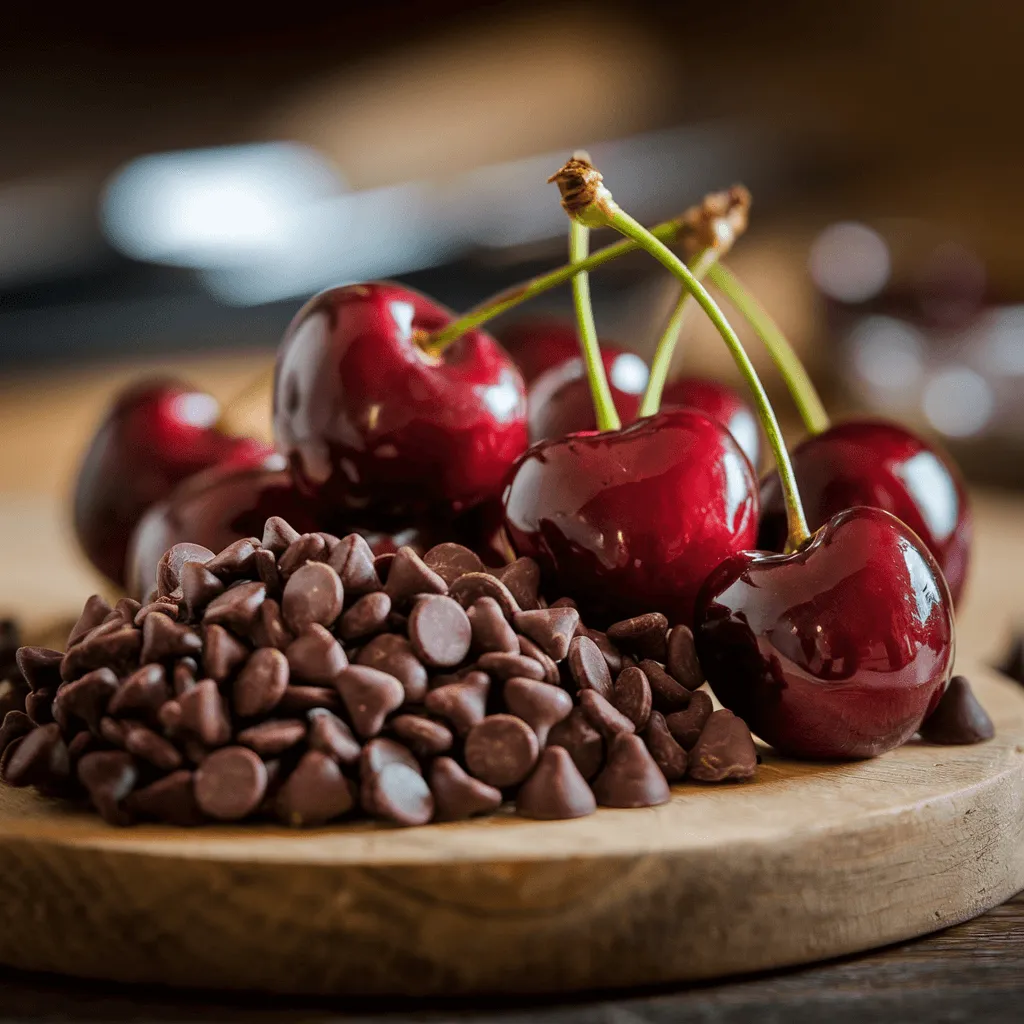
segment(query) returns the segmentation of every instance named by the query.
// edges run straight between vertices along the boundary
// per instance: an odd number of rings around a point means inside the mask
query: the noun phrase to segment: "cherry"
[[[946,577],[954,602],[961,596],[968,571],[973,519],[960,473],[948,457],[900,425],[880,420],[854,420],[835,425],[797,445],[791,456],[811,529],[819,528],[839,511],[856,506],[873,506],[890,512],[913,530],[930,550]],[[783,551],[787,530],[782,490],[777,473],[766,477],[761,489],[762,510],[758,546],[769,551]]]
[[[418,293],[394,284],[373,283],[328,289],[311,300],[291,324],[282,343],[275,372],[274,432],[301,489],[343,511],[365,510],[403,517],[439,509],[455,514],[499,493],[508,469],[527,445],[525,388],[520,373],[495,340],[481,330],[470,330],[435,356],[426,351],[419,342],[452,319],[449,312]]]
[[[167,497],[179,482],[215,464],[263,459],[271,450],[259,440],[229,435],[216,427],[220,407],[214,397],[177,379],[154,379],[136,383],[119,394],[95,434],[79,470],[74,495],[74,524],[77,537],[91,563],[114,582],[124,584],[129,537],[142,515],[152,504]]]
[[[573,324],[555,317],[536,317],[519,319],[493,334],[511,356],[520,370],[528,386],[547,370],[579,355],[579,342],[576,328]]]
[[[726,427],[736,440],[755,468],[759,465],[762,437],[757,418],[750,406],[735,390],[712,379],[688,376],[679,378],[667,384],[663,397],[663,407],[684,407],[698,410]]]
[[[834,515],[802,550],[785,556],[746,551],[726,561],[707,579],[696,604],[695,634],[700,662],[718,699],[747,722],[752,731],[785,755],[811,759],[861,758],[878,755],[907,741],[939,701],[953,664],[953,604],[938,565],[911,530],[887,512],[862,506]]]
[[[696,411],[667,410],[620,430],[575,434],[534,444],[518,463],[504,496],[506,530],[517,553],[537,559],[554,592],[576,598],[588,623],[608,622],[653,610],[663,611],[673,622],[691,623],[695,597],[705,577],[727,556],[750,547],[755,541],[758,505],[755,476],[745,455],[725,428]]]

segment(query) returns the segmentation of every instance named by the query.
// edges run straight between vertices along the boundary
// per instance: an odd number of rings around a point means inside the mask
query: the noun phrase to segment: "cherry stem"
[[[579,340],[596,416],[598,431],[617,430],[621,428],[621,422],[615,407],[601,356],[592,306],[589,284],[589,277],[586,271],[579,271],[572,277],[572,288]],[[569,244],[570,264],[577,266],[588,256],[590,229],[579,221],[573,219],[570,223]]]
[[[670,316],[663,333],[658,342],[652,362],[650,376],[638,412],[638,418],[654,415],[660,407],[672,360],[692,297],[691,293],[684,288]],[[702,280],[719,258],[721,252],[711,246],[698,253],[690,264],[691,273],[698,280]]]
[[[830,420],[819,394],[798,355],[775,321],[738,279],[722,264],[709,268],[708,277],[714,285],[749,323],[763,343],[789,390],[807,431],[813,436],[829,429]]]

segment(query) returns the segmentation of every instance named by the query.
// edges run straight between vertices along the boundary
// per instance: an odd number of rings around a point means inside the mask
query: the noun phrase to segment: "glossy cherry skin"
[[[523,375],[525,382],[529,385],[547,370],[579,355],[580,351],[577,329],[574,323],[555,317],[527,317],[516,321],[495,331],[494,335],[513,359]]]
[[[972,515],[962,479],[950,457],[896,423],[877,420],[854,420],[837,424],[818,435],[806,439],[793,450],[792,459],[810,529],[818,529],[839,511],[860,505],[878,507],[893,514],[913,530],[928,547],[945,576],[955,603],[961,597],[968,572],[972,535]],[[761,489],[762,515],[758,546],[764,550],[783,551],[786,534],[785,511],[777,473],[766,477]]]
[[[113,582],[124,584],[128,542],[139,519],[151,505],[167,497],[179,482],[213,465],[265,458],[272,450],[261,441],[227,434],[216,428],[220,408],[214,397],[179,380],[155,379],[133,384],[116,398],[94,436],[79,470],[74,492],[74,522],[77,538],[90,561]]]
[[[667,384],[663,396],[662,407],[681,407],[699,410],[726,427],[736,440],[755,468],[759,465],[762,448],[762,434],[756,415],[750,405],[733,389],[712,379],[689,376],[675,379]]]
[[[708,578],[697,601],[695,633],[700,661],[716,697],[782,754],[807,759],[846,759],[876,756],[907,741],[937,704],[949,677],[954,657],[953,604],[940,569],[919,539],[901,521],[879,509],[859,507],[835,515],[799,553],[786,555],[746,552],[727,560]]]
[[[387,282],[332,288],[313,298],[292,322],[280,347],[275,374],[274,425],[279,448],[287,457],[300,489],[340,510],[406,517],[428,512],[458,513],[499,493],[509,468],[527,445],[525,388],[520,373],[500,346],[482,330],[470,331],[436,358],[425,355],[416,338],[451,321],[451,313],[410,289]]]
[[[755,542],[758,506],[756,477],[748,460],[725,427],[691,410],[666,410],[619,431],[575,434],[534,444],[518,464],[504,497],[506,530],[517,554],[531,556],[541,564],[550,592],[575,598],[587,623],[595,626],[644,612],[663,611],[673,623],[691,623],[695,597],[705,577],[727,556],[749,547]]]

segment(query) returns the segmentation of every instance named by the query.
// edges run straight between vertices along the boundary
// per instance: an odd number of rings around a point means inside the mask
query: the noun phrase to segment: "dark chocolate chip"
[[[446,542],[435,546],[426,552],[423,557],[423,562],[450,586],[455,580],[467,573],[484,571],[483,563],[473,551],[457,543]]]
[[[638,733],[646,727],[652,708],[652,692],[647,676],[639,667],[628,667],[620,673],[614,684],[611,702],[615,708],[632,721]]]
[[[468,654],[472,637],[471,625],[465,611],[456,601],[444,596],[432,596],[417,601],[409,616],[408,630],[410,643],[418,658],[425,664],[432,667],[452,667],[461,663]]]
[[[127,624],[135,624],[134,621],[142,607],[142,602],[128,597],[122,597],[116,601],[113,611],[119,613],[123,621]]]
[[[665,616],[658,612],[652,612],[617,622],[607,629],[608,638],[620,648],[640,658],[649,658],[663,663],[666,655],[666,637],[668,622]]]
[[[241,731],[236,735],[237,742],[253,750],[262,757],[274,757],[293,747],[307,736],[307,724],[299,719],[268,719]]]
[[[125,729],[123,743],[126,751],[164,771],[174,771],[182,765],[182,756],[174,745],[150,729],[137,723],[132,723]]]
[[[98,730],[99,720],[105,713],[112,696],[117,692],[119,685],[118,678],[110,669],[100,668],[90,672],[71,683],[66,684],[59,690],[54,702],[54,717],[60,720],[72,717],[79,719],[94,733]]]
[[[160,599],[139,608],[134,617],[133,624],[137,627],[142,627],[146,619],[150,614],[159,613],[164,615],[173,621],[177,621],[181,616],[181,611],[179,605],[166,599]]]
[[[8,741],[4,754],[2,778],[7,784],[14,787],[33,785],[47,788],[60,785],[69,776],[70,764],[67,748],[56,722],[34,728],[22,737]]]
[[[332,757],[342,764],[353,764],[360,758],[360,745],[347,724],[335,714],[324,708],[311,709],[307,716],[309,725],[308,742],[310,749],[318,750]]]
[[[486,572],[473,572],[460,577],[449,587],[449,596],[456,600],[466,609],[482,597],[491,597],[497,602],[504,616],[508,619],[522,609],[510,591],[500,580]]]
[[[485,718],[490,684],[488,677],[484,672],[471,671],[457,681],[442,685],[430,691],[424,699],[426,709],[449,722],[460,735],[464,735]]]
[[[664,714],[668,714],[687,709],[691,700],[691,691],[678,682],[658,663],[649,659],[644,659],[638,666],[647,677],[652,693],[653,707]]]
[[[261,548],[254,553],[253,562],[257,578],[265,585],[268,595],[278,595],[281,590],[281,578],[274,554],[267,549]]]
[[[136,784],[138,773],[134,758],[122,750],[109,751],[93,751],[83,756],[76,765],[76,775],[89,794],[93,806],[108,823],[118,825],[130,824],[130,815],[120,806]]]
[[[689,706],[685,710],[666,715],[666,723],[674,738],[687,750],[691,750],[697,741],[707,721],[714,710],[711,698],[705,691],[699,690],[693,692]]]
[[[322,625],[315,623],[285,648],[285,655],[293,676],[315,685],[329,686],[337,676],[348,664],[348,660],[342,647],[332,634]]]
[[[441,723],[419,715],[406,714],[397,716],[390,721],[389,726],[394,735],[420,758],[427,758],[444,753],[451,749],[454,739],[451,731]]]
[[[389,764],[402,764],[418,773],[422,774],[418,761],[409,749],[395,740],[384,738],[376,738],[368,742],[362,749],[359,759],[359,774],[362,779],[368,779],[371,775],[379,773]]]
[[[183,769],[172,773],[128,794],[124,801],[125,809],[133,816],[182,827],[196,826],[204,822],[205,818],[195,799],[193,773]]]
[[[959,675],[952,678],[934,711],[925,721],[919,730],[922,738],[931,743],[947,745],[965,745],[978,743],[994,738],[995,728],[990,718],[975,696],[966,677]]]
[[[522,719],[506,714],[490,715],[472,728],[466,737],[464,753],[467,768],[472,775],[490,785],[501,788],[519,784],[529,775],[539,755],[539,745],[536,734]]]
[[[261,544],[257,538],[241,538],[226,547],[214,557],[205,562],[206,568],[213,574],[224,581],[254,576],[254,557]],[[183,561],[205,561],[198,558],[188,558]]]
[[[163,613],[156,613],[146,617],[142,629],[143,641],[140,656],[141,662],[145,664],[197,654],[202,651],[203,644],[199,634],[185,625],[176,622]]]
[[[686,774],[688,759],[687,752],[673,737],[666,724],[664,716],[659,711],[652,711],[646,727],[643,733],[643,738],[652,756],[668,782],[680,781]]]
[[[61,664],[61,675],[66,681],[70,681],[95,668],[106,667],[121,675],[137,668],[142,641],[142,633],[132,625],[118,625],[108,631],[102,626],[94,630],[66,653]]]
[[[603,631],[583,627],[577,630],[577,635],[586,636],[595,643],[600,650],[607,664],[612,677],[616,676],[623,668],[622,654]]]
[[[42,688],[56,689],[62,681],[61,666],[64,655],[60,652],[41,647],[23,646],[17,650],[16,662],[26,683],[31,690]]]
[[[551,603],[550,608],[579,608],[576,602],[572,597],[564,596]]]
[[[5,715],[0,726],[0,755],[2,755],[8,746],[15,740],[30,733],[35,726],[29,717],[23,712],[16,710],[11,710]]]
[[[66,644],[67,649],[74,646],[84,635],[103,622],[106,617],[112,610],[110,606],[104,598],[96,593],[88,598],[78,619],[69,634]]]
[[[609,745],[607,764],[594,781],[593,791],[600,806],[619,808],[651,807],[668,802],[671,796],[668,783],[639,735],[623,733],[615,736]]]
[[[277,713],[288,716],[303,716],[313,709],[324,708],[336,712],[343,710],[344,705],[337,691],[332,688],[320,686],[289,685],[276,708]]]
[[[497,679],[504,680],[515,677],[534,678],[542,681],[546,674],[544,666],[534,659],[518,654],[510,654],[502,652],[489,652],[482,655],[477,662],[477,667]]]
[[[466,611],[472,628],[473,647],[481,653],[494,652],[519,653],[519,644],[515,631],[506,619],[497,601],[491,597],[483,597],[474,602]]]
[[[295,638],[291,631],[285,626],[279,603],[271,598],[266,598],[260,606],[259,611],[248,632],[248,637],[256,647],[272,647],[285,651]]]
[[[175,664],[172,674],[172,688],[174,696],[179,697],[195,687],[198,675],[198,666],[193,658],[182,658]]]
[[[344,597],[342,584],[337,572],[324,562],[310,562],[297,569],[290,577],[284,589],[281,601],[281,609],[284,620],[293,633],[298,634],[315,623],[329,628],[341,613]]]
[[[266,596],[266,587],[260,582],[244,582],[230,588],[210,602],[206,607],[203,617],[204,623],[222,625],[239,635],[244,636],[252,625]]]
[[[322,825],[349,812],[356,805],[351,786],[334,760],[320,751],[310,750],[305,753],[295,768],[282,784],[275,799],[275,811],[281,822],[294,827],[314,827]]]
[[[373,557],[373,564],[375,573],[380,581],[382,587],[385,586],[389,575],[390,568],[396,557],[396,552],[385,552]]]
[[[588,636],[577,636],[569,643],[568,660],[570,672],[580,691],[591,690],[609,700],[613,693],[612,677],[604,655],[596,643]]]
[[[520,654],[537,662],[541,665],[544,671],[544,679],[548,684],[561,685],[561,679],[558,665],[540,647],[527,637],[523,636],[517,636]]]
[[[231,725],[222,697],[214,679],[205,679],[198,682],[194,688],[180,696],[176,702],[180,710],[177,722],[178,727],[189,732],[206,746],[211,748],[225,745],[231,737]],[[161,723],[166,709],[171,708],[175,702],[169,702],[161,708]]]
[[[331,552],[328,564],[339,574],[346,594],[359,596],[381,589],[381,582],[374,567],[374,556],[366,540],[358,534],[350,534],[341,540],[337,547]]]
[[[670,675],[688,690],[695,690],[701,686],[704,681],[704,674],[699,662],[691,630],[686,625],[677,625],[670,632],[667,643],[666,667]]]
[[[579,705],[590,724],[609,740],[619,733],[635,733],[635,725],[630,719],[616,709],[611,703],[595,690],[587,689],[579,693]]]
[[[404,637],[391,634],[384,634],[375,638],[360,650],[356,658],[358,664],[378,669],[391,675],[399,680],[405,691],[405,699],[407,703],[415,703],[422,700],[427,691],[428,681],[427,670],[416,656],[409,641]]]
[[[103,720],[101,720],[100,729],[101,739],[86,731],[78,732],[67,744],[68,754],[71,765],[75,765],[80,758],[93,750],[101,749],[102,745]]]
[[[294,528],[281,517],[273,516],[266,520],[261,543],[263,548],[269,551],[276,556],[280,555],[295,541],[299,539],[300,535]]]
[[[219,682],[225,682],[246,661],[250,652],[249,647],[220,625],[212,624],[203,627],[203,659],[205,670],[208,676]]]
[[[99,736],[106,742],[115,747],[123,749],[127,735],[132,723],[127,721],[113,718],[108,716],[101,719],[99,725]],[[83,735],[92,735],[86,733]]]
[[[421,594],[431,594],[444,595],[448,593],[448,586],[442,577],[432,570],[410,546],[399,547],[389,568],[385,589],[395,606],[399,607],[415,596]]]
[[[357,641],[379,632],[386,626],[391,609],[391,600],[387,593],[380,591],[363,595],[341,616],[338,632],[345,641]]]
[[[538,609],[538,595],[540,583],[540,570],[538,565],[532,558],[524,557],[517,559],[508,565],[495,570],[494,574],[509,591],[520,608],[526,610]]]
[[[211,753],[197,769],[194,775],[194,789],[197,805],[207,816],[221,821],[239,821],[255,811],[262,801],[268,782],[266,767],[258,755],[247,747],[229,745]]]
[[[328,556],[326,542],[320,534],[316,533],[302,534],[279,556],[278,567],[281,578],[287,580],[295,572],[309,562],[325,562]]]
[[[575,707],[566,719],[554,726],[549,733],[547,745],[564,747],[569,753],[583,777],[587,779],[593,778],[601,768],[604,757],[604,741],[600,733],[590,725],[580,707]]]
[[[355,665],[344,669],[335,679],[334,684],[343,700],[356,733],[363,738],[375,736],[381,731],[386,717],[404,702],[405,692],[400,682],[392,675],[367,666]]]
[[[52,702],[55,695],[47,688],[41,688],[27,694],[25,698],[25,708],[26,712],[33,722],[38,725],[48,724],[54,720],[52,712]]]
[[[572,697],[564,690],[548,683],[520,677],[514,677],[505,682],[501,693],[508,711],[527,722],[537,735],[539,744],[543,747],[553,726],[564,720],[573,709]]]
[[[532,640],[551,658],[557,662],[565,658],[579,622],[579,613],[573,608],[549,608],[518,612],[513,618],[513,625],[517,631]]]
[[[470,776],[456,761],[449,757],[439,757],[430,765],[428,781],[435,803],[435,821],[453,821],[467,819],[476,815],[489,813],[497,809],[502,804],[502,795],[500,790]]]
[[[427,783],[419,772],[404,764],[390,763],[369,778],[365,784],[368,790],[363,799],[364,809],[375,816],[406,826],[422,825],[430,821],[434,811],[434,800]]]
[[[176,590],[180,584],[180,576],[183,566],[190,562],[202,564],[210,562],[214,557],[214,553],[209,549],[201,545],[188,542],[183,542],[174,545],[163,554],[157,565],[157,597],[167,596]]]
[[[689,756],[689,777],[700,782],[715,782],[752,779],[756,774],[757,758],[755,746],[749,728],[729,710],[716,710],[711,714]]]
[[[543,751],[533,772],[519,790],[516,800],[516,810],[521,816],[542,820],[558,820],[582,817],[594,813],[598,807],[592,791],[573,761],[567,750],[560,746],[552,746]]]
[[[289,680],[289,664],[284,654],[274,648],[259,648],[250,657],[236,678],[233,689],[234,707],[237,714],[244,718],[266,715],[276,707],[288,686]]]

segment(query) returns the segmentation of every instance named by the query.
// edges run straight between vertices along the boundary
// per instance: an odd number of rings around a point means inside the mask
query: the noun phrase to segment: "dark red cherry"
[[[820,434],[806,439],[793,450],[792,459],[810,529],[818,529],[839,511],[861,505],[880,508],[895,515],[918,535],[932,553],[946,577],[954,602],[961,597],[968,571],[972,534],[972,518],[967,496],[959,471],[948,456],[896,423],[877,420],[855,420],[834,425]],[[785,511],[777,473],[766,477],[761,489],[762,515],[758,546],[769,551],[783,551],[786,534]]]
[[[574,323],[555,317],[528,317],[516,321],[495,331],[494,335],[514,360],[528,385],[547,370],[579,355],[580,351],[577,329]]]
[[[527,444],[525,389],[520,373],[498,343],[481,330],[470,331],[435,358],[426,354],[416,340],[451,321],[450,312],[410,289],[382,282],[329,289],[312,299],[290,325],[279,351],[275,375],[274,424],[279,447],[288,459],[300,488],[344,512],[365,510],[404,517],[438,509],[455,514],[499,493],[510,466]]]
[[[113,582],[125,583],[126,552],[131,534],[144,512],[153,504],[167,497],[179,482],[213,465],[265,458],[272,450],[259,440],[228,435],[216,427],[221,408],[214,397],[177,379],[155,379],[137,383],[120,393],[102,421],[86,453],[77,478],[74,497],[74,522],[77,538],[90,561]]]
[[[697,377],[681,377],[669,382],[664,390],[662,406],[691,408],[702,412],[726,427],[746,454],[755,468],[759,465],[762,443],[762,435],[757,418],[752,408],[735,390],[712,379]]]
[[[955,656],[952,602],[942,574],[929,552],[903,523],[879,509],[859,507],[837,514],[798,553],[787,555],[746,552],[730,558],[709,577],[698,599],[694,631],[701,664],[718,699],[782,754],[809,759],[861,758],[878,755],[907,741],[939,701]]]
[[[695,597],[705,577],[727,556],[750,547],[755,542],[758,510],[757,483],[749,462],[725,427],[692,410],[666,410],[619,431],[575,434],[535,444],[518,463],[504,497],[506,530],[517,553],[538,559],[553,593],[575,597],[587,622],[595,625],[654,610],[663,611],[673,623],[691,623]]]

